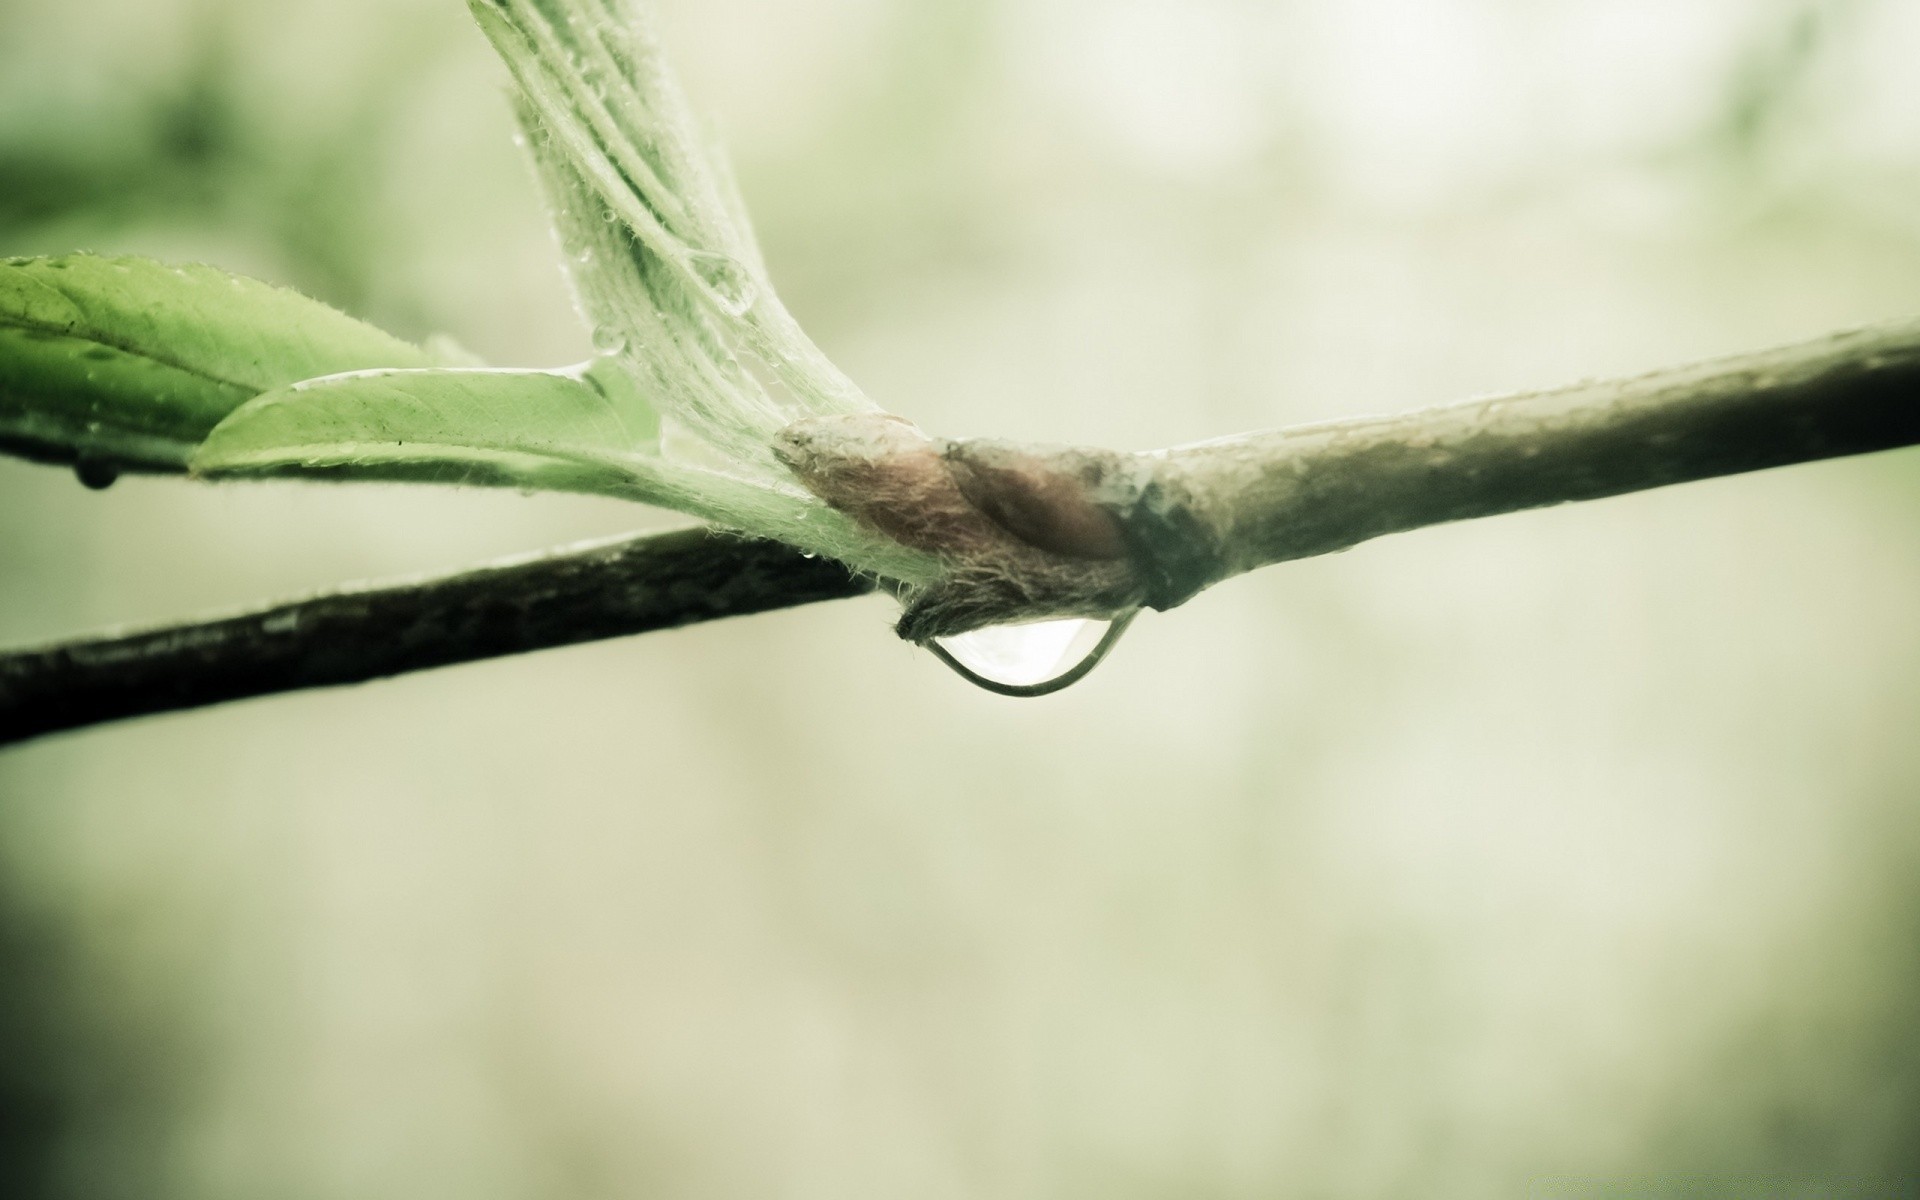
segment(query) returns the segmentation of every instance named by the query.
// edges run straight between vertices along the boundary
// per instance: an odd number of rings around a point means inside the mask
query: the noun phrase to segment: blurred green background
[[[889,634],[890,601],[874,598],[66,735],[0,754],[0,1194],[27,1197],[334,1198],[1920,1196],[1920,456],[1910,450],[1431,530],[1239,579],[1139,625],[1088,683],[1042,702],[979,693]],[[660,0],[670,54],[733,150],[778,283],[818,340],[882,403],[936,431],[1141,447],[1667,365],[1920,311],[1920,8],[1906,0]],[[503,98],[504,73],[454,0],[6,0],[0,7],[0,255],[92,249],[202,261],[296,286],[412,338],[445,331],[498,364],[557,365],[588,353]],[[614,502],[449,490],[127,481],[94,495],[59,470],[0,461],[0,643],[19,644],[676,521]]]

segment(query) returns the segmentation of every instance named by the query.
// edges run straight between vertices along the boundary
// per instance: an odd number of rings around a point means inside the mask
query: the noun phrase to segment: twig
[[[1229,438],[1144,455],[971,440],[944,444],[945,478],[936,479],[919,455],[890,448],[900,435],[855,431],[845,438],[816,421],[789,454],[804,478],[840,507],[858,503],[833,491],[842,478],[911,494],[948,509],[938,526],[905,524],[904,531],[964,548],[973,566],[916,595],[901,622],[901,635],[920,641],[986,624],[1045,615],[1116,615],[1136,606],[1171,609],[1216,582],[1267,564],[1337,551],[1386,533],[1920,442],[1920,322],[1905,322],[1640,377]]]
[[[882,447],[880,459],[836,461],[829,449],[808,462],[812,484],[913,485],[915,492],[868,492],[866,507],[916,536],[991,547],[974,558],[995,568],[971,573],[963,562],[947,581],[916,594],[901,631],[919,640],[970,625],[1056,614],[1063,604],[1172,607],[1214,582],[1269,563],[1331,552],[1389,532],[1920,442],[1920,322],[1907,322],[1637,378],[1226,439],[1148,455],[963,441],[940,447],[863,433],[846,444]],[[232,617],[0,655],[0,744],[62,729],[280,691],[373,679],[402,672],[861,594],[874,584],[783,546],[695,530],[592,547],[417,583],[348,591]],[[930,525],[902,495],[947,506]]]
[[[1432,525],[1920,443],[1920,320],[1831,335],[1814,341],[1635,377],[1464,403],[1405,414],[1244,436],[1174,450],[1168,475],[1186,488],[1188,507],[1206,522],[1216,556],[1195,588],[1267,564],[1340,550],[1376,536]]]
[[[129,717],[172,711],[278,692],[363,681],[417,670],[865,594],[874,584],[827,560],[811,559],[786,546],[695,529],[597,544],[420,581],[355,588],[206,621],[105,636],[0,655],[0,744]]]

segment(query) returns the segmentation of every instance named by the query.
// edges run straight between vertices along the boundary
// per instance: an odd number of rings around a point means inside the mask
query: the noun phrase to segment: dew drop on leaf
[[[963,677],[988,690],[1012,696],[1039,696],[1063,689],[1082,678],[1103,660],[1136,615],[1130,612],[1112,621],[1072,618],[989,627],[933,641],[928,648]]]
[[[592,344],[599,353],[605,355],[619,354],[626,349],[627,341],[625,333],[616,326],[608,325],[596,325],[592,332]]]

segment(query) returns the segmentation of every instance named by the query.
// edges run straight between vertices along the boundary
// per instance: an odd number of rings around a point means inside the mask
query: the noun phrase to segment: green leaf
[[[598,494],[659,505],[763,536],[773,536],[826,553],[853,555],[898,579],[926,574],[924,558],[862,529],[794,484],[779,486],[742,474],[724,460],[699,461],[661,449],[659,428],[638,398],[639,378],[614,360],[602,359],[587,367],[563,371],[441,369],[356,372],[310,380],[258,397],[237,409],[213,431],[190,461],[195,473],[217,478],[298,477],[337,480],[485,485]]]
[[[485,485],[632,495],[636,468],[629,459],[652,448],[659,429],[633,397],[623,394],[624,374],[514,370],[434,369],[364,371],[313,379],[257,397],[239,407],[214,429],[190,461],[194,472],[215,477],[296,475]]]
[[[194,447],[235,408],[263,393],[311,377],[378,367],[427,367],[436,360],[427,352],[292,291],[202,266],[171,266],[148,259],[79,254],[62,257],[0,260],[0,449],[52,461],[90,463],[107,470],[183,471]]]

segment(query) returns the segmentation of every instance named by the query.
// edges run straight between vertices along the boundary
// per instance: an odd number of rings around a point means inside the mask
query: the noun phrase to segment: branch
[[[782,452],[798,475],[830,502],[906,544],[944,554],[952,569],[942,582],[913,594],[900,632],[919,641],[991,622],[1174,607],[1210,584],[1266,564],[1340,550],[1387,532],[1920,443],[1920,322],[1909,322],[1630,379],[1212,441],[1150,454],[931,440],[897,419],[864,417],[812,422],[787,436]],[[579,549],[422,582],[347,591],[226,618],[0,655],[0,744],[83,725],[305,687],[355,682],[431,667],[861,594],[874,584],[781,545],[694,530]]]
[[[419,581],[353,588],[216,619],[104,636],[0,655],[0,746],[38,735],[127,718],[306,688],[360,682],[418,670],[865,594],[875,586],[829,561],[809,558],[786,546],[695,529],[605,542]]]
[[[951,482],[970,510],[990,520],[1004,544],[975,549],[986,536],[972,528],[959,540],[981,569],[959,573],[912,599],[901,633],[918,641],[993,622],[1047,614],[1113,615],[1134,606],[1170,609],[1224,578],[1273,563],[1338,551],[1383,534],[1683,482],[1920,443],[1920,321],[1908,321],[1648,375],[1417,411],[1237,436],[1144,455],[966,440],[938,447]],[[797,470],[835,505],[858,507],[832,489],[840,473],[859,479],[815,427]],[[877,466],[853,454],[866,475]]]
[[[1225,439],[1172,451],[1168,468],[1190,511],[1206,523],[1211,557],[1186,584],[1195,588],[1271,563],[1334,552],[1380,535],[1438,524],[1920,443],[1920,320],[1831,335],[1812,342],[1619,380],[1477,401],[1412,413]]]

